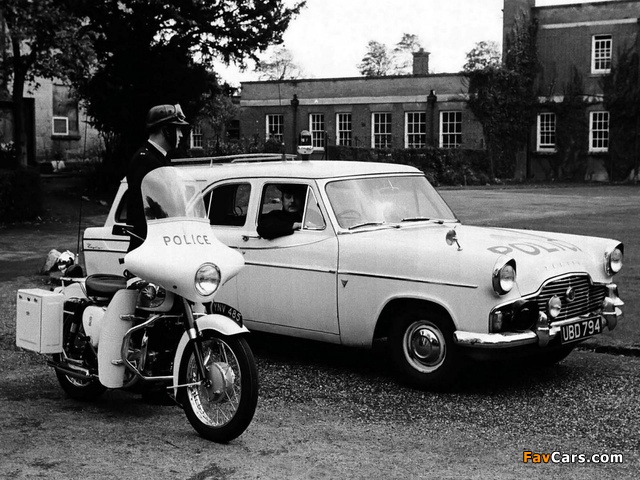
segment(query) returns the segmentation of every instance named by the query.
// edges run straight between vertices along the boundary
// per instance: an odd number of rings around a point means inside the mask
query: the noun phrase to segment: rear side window
[[[246,222],[248,208],[251,189],[250,183],[235,183],[222,185],[214,188],[204,196],[205,206],[207,210],[209,220],[211,225],[228,226],[244,226]]]
[[[115,217],[116,223],[120,223],[127,224],[127,210],[128,194],[128,190],[124,192],[124,193],[116,210]]]

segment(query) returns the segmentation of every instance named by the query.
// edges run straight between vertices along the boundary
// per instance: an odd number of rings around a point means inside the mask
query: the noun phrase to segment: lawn
[[[571,185],[528,187],[441,189],[440,192],[461,221],[466,224],[519,228],[613,238],[625,244],[625,263],[622,271],[615,279],[624,303],[625,318],[613,332],[608,332],[587,344],[593,346],[618,347],[632,347],[640,350],[640,300],[637,295],[640,290],[640,186],[628,185],[589,185]]]

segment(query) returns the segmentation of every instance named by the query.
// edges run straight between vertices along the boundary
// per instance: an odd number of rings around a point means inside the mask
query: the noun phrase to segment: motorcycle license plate
[[[602,332],[603,326],[601,317],[594,317],[586,319],[580,320],[570,324],[562,325],[561,328],[561,344],[569,343],[581,340],[593,336]]]
[[[217,302],[211,302],[211,313],[219,314],[227,317],[231,319],[237,323],[241,327],[243,326],[243,322],[242,315],[239,311],[228,305],[223,303]]]

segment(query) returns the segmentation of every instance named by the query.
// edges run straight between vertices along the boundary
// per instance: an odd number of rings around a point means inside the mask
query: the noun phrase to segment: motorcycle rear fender
[[[249,333],[249,330],[244,326],[239,326],[236,322],[225,316],[217,314],[209,314],[196,319],[196,323],[200,332],[208,330],[212,330],[226,336],[240,335]],[[182,336],[176,350],[174,361],[173,374],[173,395],[177,397],[177,385],[179,385],[179,373],[184,352],[190,340],[186,331]]]

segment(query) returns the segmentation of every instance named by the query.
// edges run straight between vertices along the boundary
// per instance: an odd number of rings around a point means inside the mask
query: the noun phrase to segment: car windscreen
[[[429,220],[458,221],[446,203],[431,185],[424,176],[414,175],[410,176],[380,176],[332,181],[326,185],[326,191],[332,208],[340,226],[344,228],[352,228],[359,225],[382,224]]]

